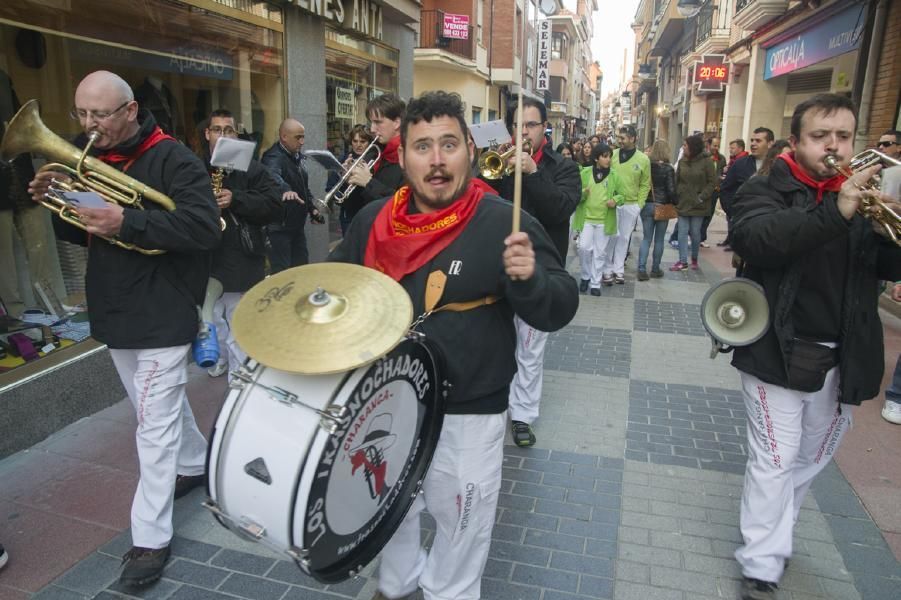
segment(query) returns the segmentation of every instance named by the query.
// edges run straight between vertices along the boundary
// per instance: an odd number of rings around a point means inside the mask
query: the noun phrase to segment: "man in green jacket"
[[[624,265],[632,232],[636,225],[641,211],[650,192],[651,181],[650,174],[650,162],[647,156],[636,149],[636,129],[631,125],[624,125],[619,128],[617,138],[621,148],[614,151],[610,169],[617,175],[624,200],[623,205],[617,208],[617,236],[611,240],[608,250],[610,254],[612,248],[614,280],[617,284],[624,284]],[[612,282],[606,277],[603,282],[609,286]]]

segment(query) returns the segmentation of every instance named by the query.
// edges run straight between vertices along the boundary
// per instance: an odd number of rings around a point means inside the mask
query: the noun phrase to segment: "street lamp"
[[[678,12],[685,18],[691,18],[696,16],[700,11],[706,0],[678,0],[677,7]]]

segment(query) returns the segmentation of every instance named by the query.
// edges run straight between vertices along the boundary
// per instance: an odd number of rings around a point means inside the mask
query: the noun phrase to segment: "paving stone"
[[[550,558],[550,551],[537,548],[524,546],[501,541],[493,540],[490,547],[489,556],[499,560],[503,560],[540,566],[546,566]]]
[[[318,590],[324,589],[325,585],[321,583],[304,573],[295,563],[286,561],[278,561],[268,573],[267,572],[265,577],[289,584],[301,586]]]
[[[714,596],[718,593],[716,578],[712,576],[694,572],[688,572],[682,569],[668,567],[651,564],[650,570],[651,584],[656,586],[681,590],[688,592],[704,593]]]
[[[614,589],[614,580],[609,578],[604,578],[586,574],[582,574],[580,578],[579,587],[579,593],[588,598],[612,598]]]
[[[500,516],[499,521],[503,523],[536,529],[541,529],[549,531],[556,531],[560,520],[558,517],[551,515],[541,515],[522,511],[505,509]]]
[[[613,561],[606,559],[577,554],[554,551],[551,557],[550,566],[551,568],[577,572],[578,573],[589,573],[596,576],[613,578]]]
[[[236,595],[237,596],[254,600],[277,600],[283,596],[288,589],[288,585],[257,577],[237,573],[233,573],[220,585],[218,589],[224,592]]]
[[[114,559],[102,554],[94,553],[67,571],[53,583],[57,586],[72,591],[87,594],[94,594],[105,588],[118,578],[121,570],[121,561]]]
[[[194,586],[184,585],[177,589],[170,597],[171,600],[234,600],[235,596],[217,592],[212,590]]]
[[[547,514],[570,518],[579,519],[587,521],[591,515],[591,507],[583,505],[564,503],[541,499],[537,499],[535,507],[535,512],[543,514]]]
[[[559,532],[563,534],[576,535],[582,535],[588,538],[614,541],[618,539],[618,514],[615,514],[611,520],[617,522],[593,522],[587,523],[579,520],[563,518],[559,519]]]
[[[190,539],[180,536],[174,536],[171,546],[171,554],[175,557],[186,558],[198,562],[208,562],[216,553],[220,551],[221,547],[213,544],[210,544]]]
[[[673,567],[679,567],[681,564],[680,552],[664,548],[660,548],[622,542],[619,545],[619,557],[625,560],[629,560],[635,562],[642,562],[646,564]]]
[[[90,598],[101,598],[105,597],[105,600],[112,598],[122,598],[119,596],[102,592],[95,596],[76,592],[52,585],[46,587],[38,593],[31,596],[31,600],[86,600]]]
[[[583,537],[559,534],[538,530],[527,530],[524,541],[525,544],[556,550],[580,553],[584,551],[586,539]]]
[[[275,560],[226,549],[224,549],[212,559],[211,565],[226,568],[232,570],[254,575],[263,575],[275,565]]]
[[[291,587],[284,596],[282,600],[346,600],[346,598],[342,596],[306,588],[296,587]]]
[[[625,329],[604,329],[571,325],[564,329],[549,335],[545,351],[545,368],[560,371],[628,378],[631,359],[631,332]]]
[[[616,586],[616,600],[683,600],[683,596],[681,591],[622,581],[617,581]]]
[[[500,600],[539,600],[542,593],[542,589],[538,587],[527,586],[514,584],[487,577],[482,579],[481,589],[482,597]]]
[[[139,598],[143,600],[165,600],[171,597],[174,592],[182,585],[164,578],[157,581],[151,586],[143,588],[126,587],[117,581],[112,584],[106,591],[111,592],[115,592],[129,598]]]
[[[616,567],[616,580],[647,584],[650,582],[650,566],[640,563],[633,562],[619,558],[615,563]]]
[[[488,558],[483,575],[484,577],[495,578],[504,580],[508,580],[512,571],[514,563],[507,561],[497,560],[492,558]]]
[[[550,569],[524,565],[515,565],[513,571],[512,580],[517,583],[562,591],[575,592],[578,588],[579,575],[555,569]]]
[[[168,564],[165,571],[165,576],[170,579],[207,588],[215,588],[220,584],[230,575],[230,571],[205,565],[190,561],[181,559],[176,559]]]

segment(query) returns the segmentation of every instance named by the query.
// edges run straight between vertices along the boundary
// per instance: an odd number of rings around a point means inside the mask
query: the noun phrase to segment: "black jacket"
[[[112,348],[139,349],[167,347],[191,343],[196,336],[198,328],[197,306],[202,303],[210,271],[210,251],[218,245],[220,238],[219,212],[212,193],[211,182],[202,160],[177,141],[165,140],[152,147],[134,162],[126,174],[165,194],[175,202],[176,209],[170,212],[148,200],[143,201],[144,210],[125,208],[119,239],[146,249],[166,250],[165,254],[150,256],[121,248],[98,238],[90,239],[86,278],[86,288],[92,336]],[[156,124],[149,112],[142,110],[140,114],[141,130],[135,137],[115,149],[126,154],[134,150],[152,131]],[[54,227],[61,238],[74,243],[88,244],[87,233],[54,217]]]
[[[212,275],[222,283],[225,292],[244,292],[264,278],[265,259],[264,234],[263,226],[283,218],[283,210],[280,188],[267,169],[259,161],[251,161],[247,172],[233,171],[224,178],[222,188],[232,191],[232,203],[221,213],[226,225],[220,245],[213,253]],[[243,248],[239,223],[243,223],[256,242],[255,249],[260,252],[251,256]]]
[[[565,262],[569,241],[569,221],[581,199],[581,179],[578,165],[554,151],[546,143],[537,172],[522,176],[522,209],[537,219],[546,230],[561,258]],[[493,186],[503,198],[512,201],[514,194],[515,175],[504,176],[500,181],[485,180],[488,184]]]
[[[397,190],[404,184],[404,174],[399,164],[383,161],[378,171],[374,173],[369,183],[361,191],[363,205],[387,197],[393,196]]]
[[[787,364],[794,345],[795,331],[792,312],[804,270],[829,268],[817,263],[828,259],[824,249],[838,238],[847,238],[847,271],[840,325],[839,354],[840,381],[839,398],[842,403],[857,404],[878,394],[883,373],[883,332],[878,313],[878,280],[901,280],[901,248],[879,236],[873,231],[871,222],[856,214],[849,223],[838,211],[835,192],[826,192],[820,205],[815,203],[815,192],[793,177],[785,161],[776,161],[769,176],[754,176],[741,189],[734,199],[732,241],[733,248],[746,262],[743,275],[763,285],[771,311],[771,325],[764,337],[749,346],[736,348],[732,362],[735,367],[773,384],[788,388]]]
[[[268,168],[278,184],[282,193],[293,191],[297,193],[305,203],[303,205],[293,201],[283,202],[283,212],[282,217],[269,225],[269,229],[280,230],[284,229],[293,230],[303,230],[307,217],[313,211],[313,196],[309,187],[309,178],[304,163],[304,158],[301,153],[300,166],[296,163],[294,158],[279,142],[275,142],[261,157],[262,164]]]
[[[749,154],[735,161],[729,168],[720,186],[720,191],[719,198],[726,210],[731,210],[731,204],[739,188],[747,181],[756,174],[757,170],[756,160],[753,155]]]
[[[666,162],[652,161],[650,166],[651,170],[651,176],[652,194],[646,201],[661,204],[674,204],[678,203],[675,180],[675,171],[671,164]]]
[[[445,291],[438,304],[472,301],[490,295],[503,297],[499,302],[462,312],[438,312],[428,316],[418,329],[440,347],[446,360],[447,378],[453,386],[449,392],[447,412],[451,414],[496,414],[507,409],[510,382],[516,370],[515,354],[516,334],[513,323],[514,312],[530,325],[543,331],[555,331],[566,325],[573,317],[578,306],[578,291],[574,280],[565,270],[547,235],[535,220],[526,214],[522,215],[522,231],[529,233],[536,255],[535,275],[529,281],[512,281],[505,275],[502,258],[505,237],[509,234],[512,217],[510,203],[492,195],[485,195],[481,201],[473,218],[457,238],[430,263],[399,281],[411,297],[415,316],[423,313],[427,275],[436,269],[448,273],[452,260],[460,261],[459,274],[448,276]],[[385,201],[367,204],[358,214],[343,241],[330,255],[329,260],[362,264],[372,224]]]

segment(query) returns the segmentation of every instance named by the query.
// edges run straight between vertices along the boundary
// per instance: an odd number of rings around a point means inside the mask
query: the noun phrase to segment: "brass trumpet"
[[[343,204],[357,186],[353,184],[348,184],[348,179],[355,168],[361,164],[365,164],[367,168],[370,172],[381,157],[381,151],[378,146],[378,137],[376,136],[373,140],[354,162],[347,168],[338,182],[325,196],[323,200],[314,199],[314,206],[321,212],[327,212],[331,204]],[[376,155],[371,159],[367,161],[366,157],[374,148]]]
[[[61,219],[81,229],[86,230],[76,211],[62,196],[63,191],[90,191],[98,194],[106,201],[134,208],[143,209],[142,200],[147,199],[170,211],[175,210],[175,204],[171,198],[93,157],[87,156],[99,134],[92,133],[87,144],[82,151],[49,130],[39,117],[37,100],[32,99],[25,103],[9,123],[0,148],[0,155],[8,159],[24,153],[33,153],[45,156],[50,162],[39,170],[65,172],[73,181],[67,182],[55,181],[42,201],[42,205],[58,214]],[[163,254],[163,250],[145,249],[112,237],[98,236],[117,246],[149,255]]]
[[[901,216],[889,207],[877,197],[866,195],[861,200],[857,211],[863,216],[874,220],[879,223],[886,235],[890,239],[897,245],[901,246]],[[827,155],[824,160],[827,165],[839,173],[850,179],[857,172],[879,164],[886,166],[900,166],[901,162],[878,151],[870,149],[862,152],[852,157],[848,168],[842,167],[837,157],[833,155]],[[859,190],[879,192],[881,180],[877,174],[863,185],[857,184]]]
[[[515,169],[515,165],[507,165],[507,161],[516,151],[515,143],[511,148],[502,153],[494,150],[487,150],[480,155],[478,162],[478,168],[480,173],[485,179],[498,180],[505,176],[514,174]],[[532,151],[531,142],[527,139],[523,141],[523,149],[531,155]]]

